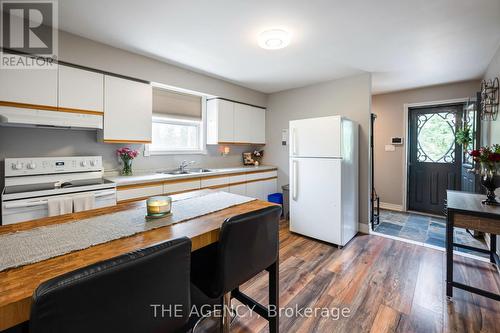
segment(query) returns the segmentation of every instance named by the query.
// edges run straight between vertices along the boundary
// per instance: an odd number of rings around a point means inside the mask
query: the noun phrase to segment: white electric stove
[[[81,156],[77,157],[35,158],[5,158],[5,185],[2,195],[2,225],[28,221],[48,216],[48,199],[54,197],[70,197],[85,193],[93,193],[95,200],[95,208],[99,208],[116,205],[116,184],[103,178],[102,156]]]

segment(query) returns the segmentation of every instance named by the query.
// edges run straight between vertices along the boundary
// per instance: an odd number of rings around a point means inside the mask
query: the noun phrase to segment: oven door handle
[[[112,189],[114,190],[110,190],[104,191],[94,192],[94,197],[100,197],[112,195],[116,194],[116,190]]]
[[[44,205],[48,204],[48,200],[39,200],[39,201],[19,202],[14,202],[10,203],[8,202],[4,204],[4,208],[6,209],[15,208],[30,207]]]

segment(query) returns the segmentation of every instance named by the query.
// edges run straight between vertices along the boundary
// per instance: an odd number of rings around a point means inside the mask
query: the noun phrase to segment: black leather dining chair
[[[224,221],[220,233],[219,241],[211,246],[203,248],[192,253],[191,272],[191,282],[208,297],[212,299],[223,298],[224,309],[229,309],[231,298],[235,298],[251,308],[261,316],[268,320],[271,333],[278,332],[278,317],[272,315],[268,308],[258,303],[240,291],[239,286],[264,270],[269,271],[269,305],[278,308],[278,276],[279,220],[281,213],[281,206],[271,206],[259,210],[232,217]],[[229,330],[230,319],[228,311],[223,311],[221,327],[225,333]]]
[[[162,243],[88,266],[44,282],[34,292],[30,318],[30,333],[95,333],[104,332],[157,333],[186,332],[189,318],[190,306],[190,266],[191,240],[185,237]]]

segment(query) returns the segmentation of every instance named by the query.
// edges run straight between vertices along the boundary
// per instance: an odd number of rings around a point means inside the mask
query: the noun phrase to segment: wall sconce
[[[222,147],[221,147],[220,151],[222,156],[224,156],[224,157],[228,155],[230,152],[230,147],[226,146]]]
[[[498,77],[492,80],[483,80],[481,83],[481,92],[480,90],[481,99],[480,103],[481,109],[481,119],[486,120],[496,120],[498,115],[499,97],[499,79]]]

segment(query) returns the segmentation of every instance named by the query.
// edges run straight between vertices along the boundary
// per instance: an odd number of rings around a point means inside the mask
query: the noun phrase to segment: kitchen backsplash
[[[3,161],[7,157],[34,157],[99,155],[103,157],[104,166],[106,171],[118,170],[120,166],[115,152],[118,147],[127,146],[137,149],[142,153],[134,161],[134,171],[141,172],[156,171],[154,170],[176,168],[182,160],[193,160],[197,162],[195,166],[208,167],[230,167],[242,165],[242,152],[251,150],[253,146],[232,146],[229,155],[222,157],[218,146],[207,146],[207,155],[177,155],[143,156],[143,145],[109,144],[101,143],[96,140],[96,131],[89,131],[37,128],[0,127],[0,175],[1,183],[3,183],[4,165]]]

